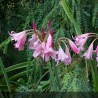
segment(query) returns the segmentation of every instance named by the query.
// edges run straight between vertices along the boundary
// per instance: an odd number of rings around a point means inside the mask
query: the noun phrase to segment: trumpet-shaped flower
[[[69,65],[71,62],[71,56],[69,50],[69,49],[66,45],[65,54],[69,57],[65,58],[64,63],[65,61],[65,64]]]
[[[71,48],[74,53],[79,54],[80,51],[79,50],[75,44],[74,42],[69,39],[68,40],[69,44]]]
[[[41,54],[43,50],[42,45],[43,47],[43,43],[41,44],[37,47],[36,48],[34,51],[33,56],[34,57],[36,57]]]
[[[26,31],[23,31],[19,33],[15,33],[13,30],[10,34],[11,38],[11,40],[15,40],[16,43],[14,45],[16,49],[17,47],[20,52],[24,46],[25,42],[26,42],[27,36]]]
[[[92,59],[93,48],[93,44],[94,40],[90,45],[88,49],[83,55],[86,59]]]
[[[51,47],[47,47],[47,43],[43,48],[43,50],[41,56],[44,60],[45,59],[46,62],[49,61],[50,57],[53,59],[56,59],[56,51]]]
[[[36,34],[33,34],[31,39],[27,40],[30,42],[29,47],[29,49],[35,49],[40,45],[40,41]]]
[[[49,35],[46,42],[41,43],[35,50],[33,54],[34,57],[38,57],[36,56],[41,55],[42,58],[45,59],[46,62],[49,61],[50,57],[53,59],[56,59],[56,51],[52,48],[52,44],[53,40],[51,35],[49,33]]]
[[[47,42],[43,45],[43,49],[44,49],[42,53],[43,60],[44,58],[46,62],[49,61],[50,57],[53,59],[56,59],[56,51],[52,48],[53,44],[53,37],[51,35],[50,33],[47,39]]]
[[[86,42],[88,38],[91,33],[85,33],[87,34],[83,34],[75,37],[75,44],[79,46],[79,50],[84,50],[84,45]]]
[[[60,45],[59,44],[59,49],[57,53],[58,55],[57,62],[58,64],[60,60],[61,61],[65,62],[65,59],[69,58],[68,57],[68,55],[64,53],[64,52]]]

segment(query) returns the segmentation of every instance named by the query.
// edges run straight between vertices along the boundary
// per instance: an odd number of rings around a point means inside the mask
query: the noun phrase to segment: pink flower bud
[[[42,29],[42,37],[45,37],[45,34],[43,26]]]
[[[52,47],[53,45],[53,37],[51,35],[50,33],[47,39],[47,47]]]
[[[69,44],[71,48],[74,53],[79,54],[80,51],[79,50],[75,44],[74,42],[69,39],[68,40]]]
[[[47,27],[47,29],[50,29],[50,24],[51,26],[52,19],[48,22]]]
[[[32,24],[32,30],[33,28],[35,32],[36,30],[36,23],[34,21]]]

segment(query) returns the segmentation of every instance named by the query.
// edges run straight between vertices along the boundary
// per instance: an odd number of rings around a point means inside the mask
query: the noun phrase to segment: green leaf
[[[6,82],[8,89],[9,93],[11,91],[10,84],[6,71],[4,67],[4,65],[0,56],[0,63],[1,71],[3,72],[4,78]]]
[[[19,73],[14,75],[8,79],[13,80],[14,80],[24,75],[26,75],[24,74],[28,71],[23,71]]]
[[[77,36],[78,35],[82,34],[81,30],[79,26],[75,20],[73,16],[73,14],[70,7],[67,2],[66,0],[61,0],[61,2],[60,3],[63,8],[69,19],[73,24],[75,28],[76,32]]]
[[[29,62],[22,62],[24,63],[20,63],[9,67],[5,69],[7,73],[15,70],[27,67]],[[0,72],[1,75],[3,73],[1,72]]]

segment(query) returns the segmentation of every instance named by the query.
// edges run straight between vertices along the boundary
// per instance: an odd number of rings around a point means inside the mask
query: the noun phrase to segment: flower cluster
[[[15,41],[15,44],[14,45],[16,49],[17,47],[20,52],[23,48],[26,42],[27,38],[28,35],[32,33],[32,37],[28,40],[29,42],[29,49],[33,50],[34,51],[33,53],[33,57],[35,58],[39,56],[44,59],[46,63],[47,62],[51,59],[50,58],[54,59],[57,63],[58,64],[59,62],[63,62],[67,65],[70,64],[72,59],[71,58],[70,51],[70,47],[72,51],[77,54],[79,53],[79,49],[77,47],[74,42],[69,39],[64,37],[65,38],[61,38],[56,41],[58,42],[54,42],[53,38],[54,36],[54,30],[52,29],[50,29],[51,21],[52,20],[50,20],[47,25],[47,28],[45,33],[43,26],[41,32],[37,30],[35,22],[32,23],[32,27],[33,29],[28,30],[20,32],[21,33],[16,33],[13,31],[10,33],[11,39]],[[62,41],[65,45],[65,52],[62,48],[60,44]]]
[[[98,46],[97,44],[95,51],[93,48],[94,42],[98,40],[98,35],[95,33],[85,33],[87,34],[83,34],[75,37],[75,43],[78,47],[79,50],[85,50],[84,47],[85,44],[88,38],[93,37],[94,39],[91,43],[87,50],[83,55],[83,57],[85,57],[87,59],[92,59],[92,55],[95,54],[96,54],[96,60],[98,63]]]
[[[13,31],[10,33],[11,39],[15,41],[15,44],[14,45],[16,49],[17,47],[20,52],[23,48],[26,42],[28,34],[32,34],[32,37],[28,40],[29,42],[29,49],[33,50],[34,51],[32,56],[35,58],[39,56],[44,59],[46,63],[47,62],[51,59],[50,58],[54,59],[57,63],[58,64],[59,62],[63,62],[67,65],[69,65],[70,64],[72,60],[71,56],[70,51],[72,51],[76,54],[77,54],[81,53],[79,52],[85,50],[84,47],[84,46],[86,42],[89,37],[95,37],[95,38],[90,45],[88,49],[83,55],[86,59],[92,59],[92,54],[95,53],[96,53],[96,59],[98,63],[98,47],[97,45],[96,50],[93,50],[93,44],[98,38],[98,36],[94,33],[88,33],[77,36],[74,38],[75,42],[75,43],[71,40],[65,37],[59,38],[55,43],[53,39],[54,37],[54,30],[52,29],[50,29],[51,21],[52,20],[50,20],[47,25],[46,32],[42,26],[42,28],[41,32],[37,30],[35,22],[32,23],[32,29],[23,31],[19,33],[16,33]],[[65,46],[65,47],[64,51],[61,46],[61,43],[62,41]]]

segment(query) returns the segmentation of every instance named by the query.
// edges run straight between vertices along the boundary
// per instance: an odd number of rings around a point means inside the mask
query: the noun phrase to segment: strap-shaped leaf
[[[20,63],[9,67],[5,69],[7,73],[18,69],[24,68],[28,66],[29,65],[27,64],[31,62],[22,62],[24,63]],[[1,70],[0,73],[1,74],[2,74]]]
[[[79,26],[75,20],[72,13],[71,9],[66,0],[61,0],[61,2],[60,3],[64,10],[69,19],[73,24],[75,28],[76,32],[77,35],[83,34],[81,32],[81,30]]]
[[[0,56],[0,64],[1,70],[4,76],[4,78],[6,82],[8,89],[9,93],[11,91],[10,84],[6,71],[4,67],[4,65]]]

